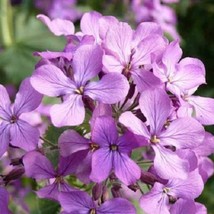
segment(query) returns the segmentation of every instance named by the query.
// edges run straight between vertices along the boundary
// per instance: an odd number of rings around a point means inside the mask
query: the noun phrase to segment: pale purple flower
[[[214,136],[211,134],[207,132],[206,131],[204,140],[202,144],[194,148],[193,151],[196,155],[198,160],[198,166],[200,175],[201,175],[204,182],[205,184],[209,177],[211,177],[214,173],[214,164],[212,160],[207,157],[214,153]]]
[[[1,213],[4,214],[9,214],[11,213],[8,208],[9,199],[9,195],[5,188],[1,187],[0,188],[0,201]]]
[[[9,143],[16,147],[19,147],[27,151],[34,150],[37,146],[39,139],[39,133],[38,129],[32,126],[27,122],[21,119],[23,113],[27,114],[27,113],[32,111],[38,107],[41,101],[42,97],[38,92],[34,90],[30,83],[29,78],[26,78],[20,86],[19,92],[17,93],[14,104],[12,106],[10,99],[6,90],[1,84],[0,87],[0,116],[1,120],[0,129],[0,157],[8,150]]]
[[[97,43],[101,43],[101,40],[99,30],[100,26],[99,21],[103,16],[99,13],[95,11],[93,11],[91,12],[85,13],[82,18],[80,23],[81,33],[81,34],[85,35],[89,35],[93,36],[95,40]]]
[[[166,48],[160,60],[156,60],[158,61],[153,63],[153,72],[162,82],[166,84],[166,89],[172,93],[178,96],[184,95],[186,91],[192,89],[197,90],[198,86],[205,83],[205,69],[203,63],[199,60],[195,58],[191,58],[189,57],[181,59],[182,55],[182,51],[177,41],[172,41]]]
[[[172,206],[170,210],[170,214],[179,214],[183,213],[194,214],[207,214],[207,211],[205,206],[192,200],[178,199],[178,201]]]
[[[54,35],[58,36],[65,35],[63,36],[73,35],[75,30],[74,25],[71,21],[67,20],[65,20],[57,18],[52,20],[48,17],[44,15],[40,14],[41,15],[37,15],[37,18],[43,22],[49,29]]]
[[[214,123],[214,99],[212,98],[197,96],[192,95],[195,91],[195,89],[189,89],[191,90],[186,90],[186,91],[182,97],[180,99],[180,107],[178,108],[177,115],[179,117],[193,117],[198,120],[201,124],[206,125],[213,125]]]
[[[82,14],[77,8],[76,5],[77,0],[53,0],[52,6],[49,11],[48,15],[52,18],[60,18],[67,19],[73,21],[75,21],[81,18]]]
[[[85,13],[82,18],[80,23],[80,27],[81,31],[80,34],[86,35],[90,35],[94,37],[96,43],[100,44],[105,38],[106,34],[110,28],[111,29],[114,25],[116,25],[120,22],[113,16],[103,16],[99,13],[95,11],[90,11],[92,12]]]
[[[196,205],[196,214],[207,214],[208,210],[207,212],[207,208],[202,204],[197,202],[195,203]]]
[[[179,103],[177,114],[178,117],[193,117],[197,119],[201,124],[206,125],[210,125],[214,124],[214,99],[198,96],[194,96],[193,94],[197,89],[200,85],[206,83],[205,78],[205,69],[203,64],[199,59],[187,57],[181,60],[182,52],[181,48],[179,46],[178,42],[172,41],[168,46],[163,54],[161,61],[154,62],[153,67],[153,72],[160,80],[166,84],[166,89],[178,97]]]
[[[76,0],[36,0],[35,4],[37,8],[41,9],[44,12],[50,17],[53,18],[57,18],[66,19],[71,21],[75,21],[79,19],[80,18],[82,14],[81,13],[76,7]]]
[[[139,102],[141,111],[147,119],[147,126],[131,112],[125,112],[120,116],[119,121],[131,131],[138,136],[142,136],[146,139],[142,142],[142,146],[151,146],[155,153],[154,162],[154,166],[157,173],[160,177],[165,179],[174,178],[186,178],[190,169],[188,158],[184,159],[177,154],[177,150],[184,149],[190,149],[194,148],[199,145],[203,142],[205,132],[202,126],[195,119],[189,118],[182,118],[171,121],[169,126],[166,129],[165,125],[170,114],[171,110],[171,103],[169,98],[165,91],[158,89],[151,90],[147,90],[141,94]]]
[[[88,213],[95,214],[93,213],[100,214],[136,214],[136,210],[134,207],[128,200],[121,198],[112,199],[104,202],[104,203],[99,206],[97,206],[93,200],[91,198],[86,192],[78,191],[77,191],[70,193],[62,192],[59,197],[59,201],[64,210],[66,214],[90,214]]]
[[[84,97],[90,97],[92,100],[99,101],[106,104],[114,104],[125,98],[128,92],[129,88],[128,82],[124,76],[120,74],[114,73],[104,75],[99,81],[90,82],[90,80],[98,75],[102,68],[102,51],[100,47],[96,45],[84,45],[77,49],[74,55],[72,63],[73,79],[67,77],[60,69],[53,65],[44,65],[37,68],[31,78],[31,82],[34,88],[41,93],[52,97],[59,96],[63,96],[63,103],[54,105],[53,106],[50,111],[51,119],[54,125],[58,127],[69,125],[78,125],[82,123],[85,117],[85,110],[83,100]]]
[[[50,61],[57,65],[62,66],[64,61],[67,65],[67,61],[71,61],[73,54],[76,50],[76,49],[82,45],[90,44],[94,44],[95,40],[94,36],[89,33],[89,35],[85,35],[84,33],[80,32],[75,34],[75,30],[74,25],[71,21],[57,18],[52,20],[48,17],[42,14],[40,14],[36,17],[45,24],[54,35],[59,36],[65,36],[67,41],[67,43],[65,47],[63,52],[43,52],[37,53],[39,52],[35,53],[43,58],[37,65],[37,67],[42,65],[43,64],[48,64],[51,62]]]
[[[118,23],[118,21],[115,17],[111,16],[103,16],[99,13],[95,11],[93,11],[84,14],[80,22],[80,32],[74,33],[74,26],[72,22],[68,20],[59,18],[55,19],[51,21],[49,17],[46,16],[41,14],[36,17],[43,22],[49,29],[53,34],[57,36],[62,36],[60,35],[66,36],[68,42],[74,43],[78,43],[86,37],[87,39],[92,38],[93,42],[97,44],[101,44],[102,40],[104,39],[107,32],[109,28]]]
[[[123,73],[125,75],[129,77],[131,76],[138,89],[140,92],[148,88],[156,86],[160,84],[160,80],[156,77],[150,72],[152,61],[152,55],[160,55],[164,49],[166,45],[166,41],[162,38],[162,32],[158,25],[149,22],[141,23],[134,32],[128,24],[123,22],[119,22],[111,27],[107,32],[103,44],[105,51],[103,58],[104,71],[108,73],[113,72]]]
[[[178,33],[176,29],[176,23],[177,23],[175,11],[173,9],[166,5],[161,4],[160,0],[133,0],[131,6],[135,16],[136,22],[139,23],[146,21],[150,21],[158,23],[161,27],[163,31],[167,33],[174,39],[179,39],[180,41],[180,36]],[[172,1],[174,0],[170,0],[168,1]]]
[[[65,157],[60,157],[59,163],[57,169],[55,170],[51,163],[45,156],[40,153],[36,151],[31,151],[26,154],[23,158],[23,162],[25,169],[25,174],[29,177],[39,180],[46,179],[51,179],[54,181],[36,192],[38,197],[43,198],[45,198],[57,200],[58,198],[59,192],[63,191],[67,192],[75,190],[62,178],[73,173],[75,172],[77,162],[78,164],[79,158],[80,157],[71,157],[63,158]]]
[[[170,203],[176,203],[177,199],[193,200],[198,197],[201,193],[204,185],[202,179],[197,170],[194,171],[190,173],[189,172],[188,178],[184,180],[176,178],[169,180],[165,185],[157,182],[149,192],[145,194],[141,197],[140,202],[141,207],[146,213],[151,214],[155,213],[160,214],[170,214],[169,207],[170,209]]]

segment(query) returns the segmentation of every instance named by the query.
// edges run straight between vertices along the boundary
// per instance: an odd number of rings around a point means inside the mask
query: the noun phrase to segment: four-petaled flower
[[[31,82],[34,88],[41,93],[50,96],[62,96],[63,100],[62,104],[53,105],[50,111],[51,118],[54,125],[58,127],[69,125],[79,125],[84,121],[85,115],[85,109],[83,101],[83,97],[89,97],[93,100],[108,104],[114,104],[125,98],[128,92],[129,88],[128,82],[124,76],[120,74],[114,73],[104,75],[99,81],[89,82],[92,78],[96,77],[102,68],[102,51],[100,47],[96,45],[83,45],[75,52],[72,63],[73,75],[72,79],[66,76],[60,69],[53,65],[45,65],[38,67],[31,78]]]
[[[19,91],[16,96],[14,104],[12,106],[10,99],[6,90],[1,84],[0,87],[0,117],[1,121],[0,128],[0,157],[6,152],[9,145],[9,143],[16,147],[18,147],[28,151],[34,150],[37,146],[39,139],[40,132],[37,128],[32,126],[28,123],[22,119],[22,114],[26,114],[32,111],[38,107],[41,102],[42,96],[38,92],[34,90],[30,83],[29,77],[22,82]]]

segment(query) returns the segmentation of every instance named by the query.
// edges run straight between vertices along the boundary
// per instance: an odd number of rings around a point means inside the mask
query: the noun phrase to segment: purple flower
[[[207,214],[207,211],[205,206],[199,203],[197,203],[192,200],[177,199],[179,200],[172,206],[170,210],[170,214],[179,214],[183,213],[194,214]]]
[[[58,127],[69,125],[78,125],[82,123],[85,117],[85,110],[83,100],[84,97],[90,97],[92,100],[99,101],[106,104],[113,104],[118,102],[123,99],[127,95],[129,87],[128,81],[126,79],[123,75],[114,73],[104,75],[98,82],[89,82],[93,78],[102,70],[102,51],[100,47],[95,45],[84,45],[77,49],[74,55],[72,63],[73,74],[73,78],[68,78],[58,67],[51,65],[45,65],[38,67],[31,78],[31,82],[34,88],[41,93],[50,96],[63,96],[63,103],[54,105],[51,109],[50,113],[53,124]]]
[[[1,120],[0,129],[0,156],[2,156],[7,150],[9,143],[16,147],[19,147],[27,151],[34,150],[37,146],[39,139],[39,133],[38,129],[30,125],[29,123],[22,120],[22,113],[28,114],[27,113],[32,111],[38,107],[41,101],[42,97],[40,94],[33,89],[30,83],[29,78],[28,78],[23,81],[17,94],[15,100],[14,105],[12,105],[7,92],[5,88],[0,84],[0,116]]]
[[[73,21],[79,20],[82,14],[78,9],[77,10],[76,3],[78,1],[74,0],[54,0],[48,14],[51,18],[60,18],[67,19]]]
[[[176,28],[176,21],[177,23],[175,11],[173,9],[166,5],[161,4],[161,0],[133,0],[131,6],[134,13],[135,17],[137,23],[141,23],[142,21],[146,21],[155,22],[160,25],[164,32],[168,33],[173,39],[179,39],[180,41],[180,36],[177,31]],[[164,0],[167,1],[173,1],[175,2],[177,0]]]
[[[60,159],[59,164],[57,170],[54,170],[54,168],[51,163],[45,156],[40,153],[35,151],[31,151],[26,154],[23,158],[23,163],[25,168],[25,172],[28,177],[30,177],[34,178],[38,180],[47,179],[54,179],[53,183],[50,184],[42,188],[36,192],[38,197],[43,198],[45,198],[57,200],[58,198],[59,192],[63,191],[67,192],[75,190],[69,186],[64,180],[63,177],[64,177],[71,174],[75,171],[76,167],[76,165],[79,161],[79,157],[66,157],[68,158],[60,157]]]
[[[192,89],[196,90],[199,85],[205,83],[205,69],[203,64],[200,60],[193,58],[188,57],[181,60],[180,60],[182,55],[182,51],[177,41],[172,41],[167,47],[164,52],[160,61],[159,60],[155,63],[153,65],[153,70],[155,75],[164,83],[166,83],[166,89],[172,93],[178,96],[181,95],[183,96],[187,90]]]
[[[9,199],[9,195],[5,188],[0,187],[0,201],[1,213],[4,214],[10,214],[10,212],[8,208]]]
[[[72,156],[78,156],[80,160],[82,161],[77,164],[77,168],[75,172],[75,174],[82,182],[87,183],[91,182],[91,179],[89,178],[91,171],[91,160],[93,152],[97,149],[98,149],[98,145],[96,148],[96,144],[93,144],[93,128],[95,124],[97,117],[106,115],[111,116],[111,106],[105,104],[99,103],[97,107],[94,110],[90,121],[91,131],[91,135],[90,139],[84,137],[80,135],[80,134],[73,130],[67,130],[63,132],[59,138],[59,143],[60,153],[63,157]]]
[[[136,214],[136,211],[134,207],[130,202],[125,199],[121,198],[112,199],[105,202],[98,207],[88,194],[85,192],[80,191],[76,191],[71,193],[62,192],[59,197],[59,201],[61,205],[65,211],[66,214],[96,214],[111,214]]]
[[[92,158],[92,169],[90,177],[93,181],[98,182],[98,183],[104,181],[109,175],[112,170],[113,170],[117,178],[119,178],[124,184],[129,185],[135,183],[137,179],[140,179],[141,171],[137,164],[129,157],[129,155],[133,148],[134,148],[138,145],[135,145],[132,139],[125,135],[119,137],[116,127],[115,121],[111,117],[103,116],[97,118],[95,122],[92,135],[92,142],[98,146],[98,149],[93,153]]]
[[[180,99],[180,106],[178,109],[177,113],[178,117],[193,117],[198,120],[201,124],[206,125],[213,125],[214,123],[214,99],[212,98],[197,96],[192,95],[195,91],[195,89],[189,89],[191,90],[186,90],[186,91],[182,97]]]
[[[106,51],[103,57],[103,61],[104,71],[108,73],[111,72],[115,72],[122,73],[129,77],[131,76],[138,89],[140,92],[148,88],[156,86],[160,84],[160,80],[156,77],[150,72],[152,61],[152,54],[158,55],[164,50],[166,43],[162,36],[162,32],[159,27],[159,26],[154,23],[143,23],[139,25],[135,32],[127,23],[119,22],[111,27],[106,34],[103,44]]]
[[[167,184],[155,183],[152,189],[141,197],[140,202],[141,207],[145,212],[149,214],[153,214],[154,212],[158,214],[170,214],[169,210],[170,206],[170,203],[176,203],[177,199],[193,200],[194,199],[198,197],[201,193],[203,189],[203,182],[201,176],[199,175],[197,170],[193,171],[194,172],[189,173],[188,178],[184,180],[176,178],[168,181]]]
[[[100,25],[99,21],[103,16],[101,14],[95,11],[93,11],[91,12],[85,13],[82,18],[80,23],[81,33],[83,33],[83,35],[89,35],[93,36],[95,40],[97,43],[101,43],[100,32],[99,33]],[[106,27],[108,30],[107,26]]]
[[[179,105],[177,113],[177,117],[193,117],[197,119],[201,123],[205,125],[210,125],[214,124],[214,99],[192,95],[197,89],[200,85],[206,83],[205,78],[205,69],[203,64],[199,59],[193,58],[188,57],[181,60],[182,52],[181,48],[179,46],[178,42],[175,41],[170,43],[164,52],[161,61],[158,61],[153,64],[153,69],[154,73],[160,80],[166,84],[166,89],[178,97],[179,101]]]
[[[38,8],[44,11],[49,17],[54,18],[59,18],[75,21],[81,17],[81,12],[77,10],[76,5],[76,0],[44,0],[46,1],[40,0],[36,0],[35,4],[37,8]]]
[[[54,35],[58,36],[65,35],[63,36],[73,35],[75,30],[74,25],[71,21],[67,20],[60,19],[58,18],[52,20],[51,21],[49,17],[39,14],[41,15],[37,15],[37,18],[42,21],[45,25],[47,25],[49,29]]]
[[[91,131],[91,139],[87,139],[82,137],[76,132],[72,130],[65,131],[59,138],[60,152],[63,156],[67,156],[72,154],[81,157],[82,162],[78,164],[77,170],[75,173],[80,179],[86,182],[89,182],[89,176],[90,174],[90,179],[96,182],[100,182],[106,179],[109,175],[112,170],[121,181],[128,185],[133,184],[136,180],[140,178],[141,173],[140,169],[134,161],[129,158],[129,155],[133,148],[137,147],[137,146],[132,138],[134,136],[129,133],[119,137],[116,129],[114,120],[109,116],[103,116],[96,118]]]
[[[171,112],[171,105],[170,100],[166,92],[160,89],[154,89],[152,90],[147,90],[143,93],[141,95],[139,102],[141,111],[147,119],[147,126],[131,112],[125,112],[120,116],[119,121],[135,134],[144,137],[146,141],[142,142],[143,146],[147,145],[151,146],[155,153],[154,161],[154,165],[155,169],[160,177],[165,179],[174,178],[185,178],[188,176],[189,168],[189,164],[187,159],[182,159],[177,153],[177,149],[190,149],[195,147],[203,142],[205,132],[202,126],[196,120],[189,118],[182,118],[171,121],[169,126],[165,129],[165,124]]]
[[[205,136],[203,143],[197,147],[193,149],[193,151],[196,155],[198,160],[198,166],[200,175],[201,175],[204,182],[205,184],[207,180],[207,179],[213,175],[214,171],[214,164],[212,160],[208,158],[208,156],[214,153],[214,136],[211,134],[207,132],[206,131]]]
[[[115,17],[111,16],[103,16],[99,13],[95,11],[90,11],[92,12],[85,13],[82,18],[80,23],[81,33],[84,35],[89,35],[93,36],[96,42],[96,43],[101,44],[102,41],[104,40],[107,33],[109,29],[118,24],[119,22]]]
[[[95,11],[93,11],[84,14],[80,22],[80,26],[81,32],[77,32],[74,36],[74,26],[72,22],[65,19],[53,19],[51,22],[50,18],[44,15],[38,15],[37,18],[41,20],[48,27],[51,32],[57,36],[63,35],[67,37],[68,43],[78,43],[86,37],[88,41],[89,38],[93,40],[93,43],[100,44],[105,37],[106,34],[109,28],[118,23],[118,21],[115,17],[111,16],[103,16],[99,13]]]

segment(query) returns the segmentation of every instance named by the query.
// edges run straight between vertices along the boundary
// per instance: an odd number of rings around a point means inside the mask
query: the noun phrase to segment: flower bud
[[[102,188],[103,193],[101,199],[102,203],[108,200],[109,200],[109,195],[108,190],[106,186],[103,186],[103,190]]]
[[[23,167],[18,167],[20,168],[16,168],[11,171],[6,175],[4,176],[3,181],[5,182],[5,186],[6,185],[11,181],[15,180],[19,178],[23,175],[25,171]]]
[[[114,198],[122,197],[122,195],[121,191],[120,191],[122,187],[121,188],[121,184],[114,184],[112,188],[111,189],[112,194]]]
[[[128,188],[135,192],[139,189],[139,186],[135,184],[131,184],[133,185],[129,185]]]
[[[103,184],[101,183],[96,183],[94,187],[92,189],[92,194],[93,198],[95,201],[99,199],[101,196],[103,192]]]
[[[144,183],[152,185],[156,182],[158,181],[158,179],[155,175],[151,173],[146,171],[142,171],[140,180]]]
[[[11,159],[11,161],[10,165],[15,166],[21,165],[22,163],[22,158],[13,158],[15,159]]]

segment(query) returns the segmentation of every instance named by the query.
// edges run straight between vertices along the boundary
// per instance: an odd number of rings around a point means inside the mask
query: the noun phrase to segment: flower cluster
[[[31,77],[24,80],[12,105],[5,88],[1,85],[0,102],[0,156],[4,154],[10,145],[23,149],[25,154],[21,158],[20,164],[24,166],[26,176],[33,178],[39,182],[44,179],[47,184],[43,186],[36,192],[38,197],[57,201],[61,204],[63,214],[76,214],[80,213],[101,214],[134,214],[138,212],[132,202],[139,205],[140,209],[149,214],[207,213],[205,206],[195,201],[202,191],[207,180],[213,173],[214,166],[208,156],[214,152],[214,137],[204,129],[203,125],[214,125],[214,99],[193,95],[199,86],[206,83],[204,65],[199,59],[188,57],[182,59],[182,51],[177,40],[170,42],[165,38],[159,25],[152,22],[143,22],[136,29],[132,29],[127,23],[121,22],[112,16],[103,16],[96,12],[90,12],[83,15],[80,24],[80,31],[75,33],[75,27],[71,21],[60,19],[50,19],[44,15],[37,16],[49,29],[55,36],[63,36],[68,40],[62,52],[38,52],[34,54],[41,58],[36,67]],[[53,126],[64,130],[58,139],[58,145],[54,145],[42,136],[42,131],[22,119],[22,114],[29,114],[41,104],[42,94],[52,98],[55,102],[44,114],[44,108],[36,111],[47,116]],[[58,152],[58,163],[55,169],[47,154],[46,143]],[[9,213],[7,207],[8,197],[4,189],[0,187],[0,202],[5,214]]]
[[[164,32],[168,33],[173,39],[180,39],[180,36],[176,29],[177,19],[175,11],[168,5],[166,4],[176,3],[180,2],[178,1],[180,0],[133,0],[131,4],[131,8],[134,14],[136,22],[139,23],[143,21],[152,21],[157,23],[160,25]]]

